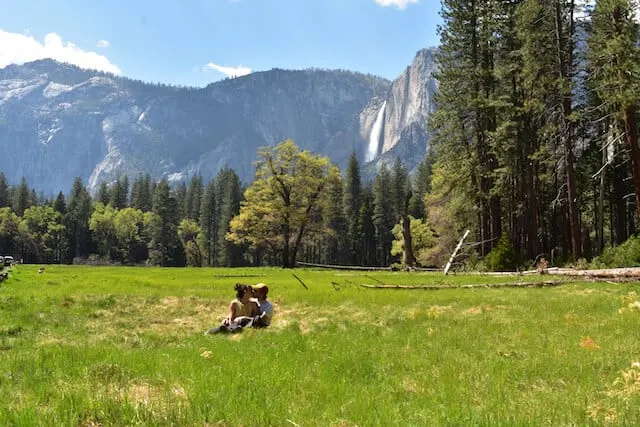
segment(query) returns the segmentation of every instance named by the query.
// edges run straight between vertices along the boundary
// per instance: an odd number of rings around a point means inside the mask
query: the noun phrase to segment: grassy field
[[[639,284],[568,284],[555,288],[449,289],[436,291],[363,289],[357,284],[429,284],[496,283],[519,278],[476,276],[444,276],[424,273],[361,273],[306,270],[294,271],[308,285],[308,291],[287,271],[276,269],[174,269],[47,266],[44,275],[37,274],[37,266],[15,266],[10,279],[0,285],[0,418],[2,425],[213,425],[340,426],[363,425],[593,425],[607,424],[640,425],[640,311],[628,307],[638,299]],[[276,311],[275,322],[269,330],[250,330],[233,336],[202,336],[203,332],[223,319],[236,282],[269,284]],[[343,285],[336,290],[331,281]]]

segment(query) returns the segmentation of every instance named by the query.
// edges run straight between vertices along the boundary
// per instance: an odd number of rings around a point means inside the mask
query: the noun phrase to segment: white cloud
[[[377,4],[383,7],[395,7],[401,10],[403,10],[407,8],[409,4],[415,4],[419,2],[419,0],[375,0],[376,4]]]
[[[96,47],[101,48],[107,48],[110,46],[110,42],[106,40],[99,40],[96,45]]]
[[[204,70],[211,70],[216,71],[225,75],[228,77],[238,77],[247,75],[252,73],[252,69],[242,66],[235,67],[223,66],[214,63],[210,62],[204,66]]]
[[[120,68],[110,62],[108,58],[95,52],[83,50],[71,42],[63,42],[62,38],[56,33],[48,33],[44,38],[43,44],[30,35],[7,32],[0,28],[0,69],[10,64],[20,64],[41,59],[48,58],[75,65],[82,68],[99,70],[116,74],[122,74]]]

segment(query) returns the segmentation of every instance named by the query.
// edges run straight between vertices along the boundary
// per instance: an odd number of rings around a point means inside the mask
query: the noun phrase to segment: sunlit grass
[[[37,266],[18,266],[0,288],[0,415],[3,424],[34,425],[120,425],[137,423],[159,425],[323,425],[614,424],[639,425],[640,415],[640,347],[637,331],[640,311],[630,308],[638,284],[568,284],[555,288],[506,289],[396,290],[362,289],[359,284],[475,284],[517,281],[519,277],[450,276],[428,273],[359,273],[296,269],[307,290],[287,271],[279,269],[198,269],[102,268],[47,266],[44,275],[37,274]],[[238,335],[206,337],[201,333],[223,319],[235,282],[252,283],[268,282],[276,311],[275,323],[267,330],[250,330]]]

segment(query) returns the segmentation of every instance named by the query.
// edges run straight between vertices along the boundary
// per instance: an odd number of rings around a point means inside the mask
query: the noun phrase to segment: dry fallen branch
[[[291,275],[298,280],[302,285],[304,288],[308,290],[308,287],[307,286],[297,275],[293,274]]]

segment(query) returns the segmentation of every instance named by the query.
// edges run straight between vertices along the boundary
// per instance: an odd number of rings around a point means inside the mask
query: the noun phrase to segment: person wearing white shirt
[[[268,292],[269,290],[267,285],[263,283],[258,283],[252,287],[255,296],[254,300],[258,305],[260,314],[254,318],[252,327],[257,328],[261,328],[268,327],[271,323],[274,312],[273,305],[267,299]]]

